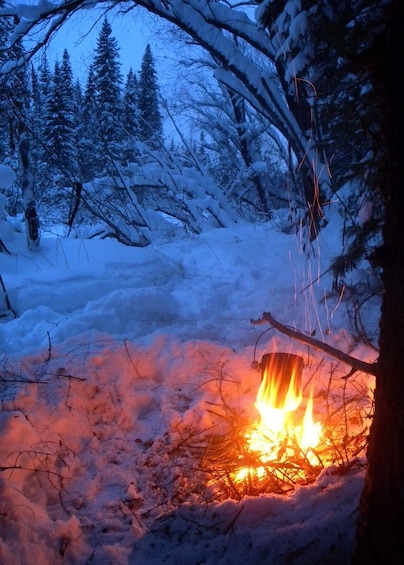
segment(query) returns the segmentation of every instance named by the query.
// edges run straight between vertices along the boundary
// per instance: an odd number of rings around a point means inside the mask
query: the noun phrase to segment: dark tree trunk
[[[245,100],[239,95],[227,88],[228,93],[232,104],[235,120],[237,127],[237,133],[239,138],[240,148],[240,152],[245,165],[248,169],[253,164],[253,160],[251,148],[251,140],[249,140],[246,121]],[[251,179],[255,188],[264,213],[269,215],[270,211],[267,200],[267,195],[258,173],[253,173]]]
[[[39,218],[37,214],[34,197],[34,193],[33,176],[31,171],[30,152],[30,147],[28,139],[26,138],[21,141],[19,146],[21,177],[21,188],[24,207],[25,223],[26,223],[28,248],[31,250],[35,250],[39,248],[40,239],[39,222]]]
[[[383,151],[380,175],[380,188],[384,196],[385,210],[384,242],[379,255],[383,270],[384,294],[380,325],[380,345],[379,374],[376,385],[374,418],[370,433],[368,453],[368,468],[364,490],[362,494],[357,536],[357,547],[354,562],[360,564],[392,565],[404,562],[404,251],[404,211],[403,162],[404,110],[403,102],[404,84],[404,4],[402,0],[391,0],[390,15],[383,45],[380,50],[380,62],[376,71],[375,86],[380,94],[381,108],[381,126]]]

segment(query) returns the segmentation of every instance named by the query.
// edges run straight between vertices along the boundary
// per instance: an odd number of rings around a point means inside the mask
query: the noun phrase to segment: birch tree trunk
[[[33,176],[31,170],[30,150],[29,141],[26,137],[21,142],[19,146],[21,177],[21,186],[24,209],[26,228],[28,249],[35,250],[39,248],[40,241],[39,220],[35,206],[34,195],[34,189]]]

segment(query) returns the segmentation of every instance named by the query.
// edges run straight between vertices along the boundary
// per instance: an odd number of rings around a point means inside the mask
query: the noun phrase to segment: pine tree
[[[120,142],[122,138],[122,131],[121,122],[122,114],[121,91],[122,76],[120,72],[119,49],[116,39],[112,35],[112,29],[107,19],[104,19],[97,43],[93,66],[95,85],[96,90],[95,93],[97,106],[98,132],[100,142],[104,152],[104,163],[108,157],[108,161],[118,159],[120,154]]]
[[[47,161],[54,173],[58,163],[61,163],[61,159],[63,152],[63,139],[64,135],[63,112],[62,79],[60,65],[58,61],[55,62],[54,73],[48,90],[48,94],[46,99],[44,131],[43,129],[44,140],[47,156]]]
[[[378,169],[377,151],[380,141],[377,129],[380,110],[375,92],[368,73],[358,67],[358,53],[367,53],[369,67],[374,64],[370,50],[374,30],[378,25],[377,18],[384,8],[373,0],[372,6],[363,0],[351,4],[337,0],[326,0],[319,4],[304,0],[299,3],[288,0],[274,0],[259,9],[261,22],[268,26],[275,42],[280,42],[277,70],[283,82],[289,106],[307,136],[311,138],[318,160],[317,170],[320,178],[322,170],[328,172],[330,189],[334,192],[353,181],[364,200],[368,186],[374,184]],[[380,237],[382,204],[379,194],[373,193],[374,209],[380,214],[374,214],[371,222],[360,225],[355,221],[357,210],[349,210],[349,216],[354,219],[346,232],[349,238],[342,255],[337,258],[333,265],[336,280],[348,271],[356,268],[362,257],[370,256],[371,248]]]
[[[158,96],[159,91],[156,72],[153,55],[149,44],[147,44],[145,52],[142,61],[139,82],[139,139],[153,148],[157,148],[162,138],[163,133],[162,126],[162,119],[159,107]]]

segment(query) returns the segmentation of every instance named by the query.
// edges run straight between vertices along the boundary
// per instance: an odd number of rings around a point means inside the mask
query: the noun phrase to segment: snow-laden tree
[[[139,118],[139,139],[148,145],[152,148],[157,148],[161,143],[163,133],[161,112],[160,112],[158,96],[159,90],[158,86],[156,69],[150,45],[147,44],[142,60],[138,86],[139,94],[138,100]]]
[[[0,68],[9,64],[13,61],[21,62],[13,73],[5,73],[0,76],[0,126],[1,130],[0,143],[0,162],[16,167],[18,163],[18,151],[19,135],[26,125],[27,116],[29,109],[29,81],[26,66],[23,62],[23,48],[21,40],[14,43],[11,48],[7,49],[9,41],[14,29],[14,19],[9,17],[0,18]],[[0,9],[6,4],[1,0]]]
[[[379,0],[342,3],[335,0],[324,1],[315,5],[308,2],[265,2],[260,19],[280,36],[280,48],[290,54],[289,67],[293,64],[303,78],[310,81],[314,89],[318,83],[318,126],[323,128],[317,137],[323,136],[325,148],[334,147],[336,152],[336,170],[346,167],[346,176],[356,178],[367,174],[366,183],[375,203],[384,207],[383,244],[373,252],[372,261],[383,269],[382,276],[384,289],[380,323],[380,351],[376,381],[374,416],[369,436],[368,465],[358,524],[357,546],[354,562],[359,565],[368,564],[400,563],[403,557],[404,505],[403,487],[404,465],[404,425],[404,382],[402,378],[402,346],[404,339],[404,257],[401,251],[404,244],[404,194],[402,188],[402,125],[404,121],[402,94],[404,87],[404,40],[402,28],[404,5],[400,0]],[[279,8],[275,18],[273,11],[274,3]],[[332,73],[338,75],[336,83]],[[338,92],[332,89],[338,84]]]
[[[46,99],[48,95],[51,82],[52,78],[52,74],[47,55],[45,50],[41,55],[41,59],[39,67],[39,79],[41,92],[44,98]]]
[[[77,159],[76,128],[73,101],[73,88],[71,76],[67,69],[69,65],[68,57],[66,57],[63,66],[56,60],[51,84],[46,102],[45,119],[43,135],[46,150],[48,169],[48,179],[56,186],[63,188],[71,184],[77,173],[78,168]],[[62,73],[65,68],[65,74]]]
[[[122,117],[122,101],[121,96],[122,76],[120,71],[119,48],[116,38],[112,34],[112,28],[107,18],[104,18],[97,42],[92,69],[94,76],[96,108],[97,124],[99,143],[108,161],[118,159],[120,153],[122,137],[121,121]],[[107,166],[107,170],[111,169]]]
[[[268,28],[271,35],[279,43],[276,63],[278,71],[285,79],[284,89],[291,108],[296,107],[295,113],[301,112],[310,119],[305,128],[312,133],[315,148],[322,156],[323,162],[330,172],[330,180],[333,193],[351,182],[352,206],[346,201],[343,206],[346,219],[343,253],[333,263],[336,280],[342,279],[343,285],[346,272],[356,268],[362,258],[371,255],[372,248],[378,243],[382,220],[382,204],[378,194],[372,193],[373,215],[364,221],[357,221],[358,209],[369,200],[369,186],[373,186],[378,167],[377,157],[380,146],[378,127],[380,109],[368,70],[374,66],[372,41],[385,5],[382,1],[346,3],[338,0],[323,0],[315,4],[307,0],[296,2],[292,0],[275,0],[262,3],[258,10],[258,18]],[[366,55],[366,69],[358,64],[358,52]]]
[[[32,132],[37,141],[41,136],[43,119],[45,102],[40,85],[38,73],[33,64],[31,66],[30,72],[31,88],[30,105],[29,120]]]
[[[84,90],[80,115],[80,122],[78,126],[78,135],[79,163],[81,176],[85,183],[91,180],[100,172],[102,167],[99,138],[98,137],[97,111],[96,94],[96,84],[93,65],[90,65]]]
[[[209,79],[205,69],[204,75],[200,77],[196,76],[191,82],[192,86],[187,94],[182,96],[181,107],[186,107],[191,120],[204,134],[196,145],[198,151],[204,151],[205,156],[209,156],[209,168],[216,181],[221,185],[228,196],[237,206],[244,217],[267,220],[271,214],[271,209],[288,205],[292,191],[286,191],[286,180],[285,173],[288,167],[286,145],[268,121],[264,118],[242,98],[214,80]],[[188,69],[192,66],[189,61],[184,61]],[[198,68],[202,65],[202,61],[198,59]],[[295,193],[294,198],[299,198]]]
[[[139,139],[139,108],[138,104],[139,98],[139,90],[138,81],[136,75],[131,67],[128,72],[125,84],[123,98],[122,123],[123,131],[123,148],[125,161],[129,162],[133,161],[135,156],[134,145],[134,140]]]
[[[79,122],[77,113],[78,107],[78,102],[76,95],[78,94],[73,81],[73,72],[71,67],[70,56],[66,48],[63,53],[61,68],[61,85],[63,101],[63,106],[67,132],[66,136],[68,143],[68,148],[66,152],[66,162],[63,164],[69,176],[66,180],[71,182],[76,179],[79,173],[77,145],[77,131]]]
[[[310,108],[304,108],[297,98],[291,94],[283,63],[279,57],[279,43],[276,36],[272,36],[256,21],[252,7],[242,5],[232,6],[227,2],[207,0],[138,0],[134,6],[142,6],[177,26],[195,42],[209,52],[215,62],[215,76],[226,86],[246,100],[276,128],[288,142],[290,146],[291,161],[299,174],[297,178],[300,184],[301,199],[307,206],[306,221],[310,237],[315,237],[322,217],[321,205],[324,195],[329,196],[330,176],[323,152],[318,150],[312,128],[306,126],[311,123]],[[63,15],[79,8],[84,4],[66,0],[55,5],[43,5],[38,12],[32,11],[23,15],[14,37],[28,33],[35,25],[35,19],[47,20],[48,24],[45,35],[50,35],[54,29],[60,25]],[[264,69],[261,64],[264,57],[267,63]]]
[[[0,126],[3,134],[0,137],[0,161],[3,163],[9,156],[9,145],[6,132],[8,131],[7,122],[7,112],[6,108],[9,92],[7,81],[4,77],[1,77],[0,86],[1,97],[0,108]],[[0,65],[3,65],[7,60],[6,52],[4,50],[8,43],[10,32],[10,25],[8,19],[1,18],[0,21]],[[4,7],[4,3],[3,0],[0,4],[0,8]]]
[[[51,186],[47,166],[49,155],[46,146],[44,131],[46,120],[46,112],[47,102],[52,81],[52,74],[46,52],[45,50],[41,55],[39,66],[37,69],[33,68],[32,72],[31,95],[31,109],[30,124],[33,141],[31,144],[32,168],[36,178],[38,194],[40,198],[47,193]],[[35,78],[37,74],[38,80],[37,84]]]
[[[31,166],[30,144],[27,136],[24,135],[19,145],[20,171],[20,179],[26,229],[27,245],[30,250],[38,250],[40,242],[40,224],[35,202],[35,186]]]

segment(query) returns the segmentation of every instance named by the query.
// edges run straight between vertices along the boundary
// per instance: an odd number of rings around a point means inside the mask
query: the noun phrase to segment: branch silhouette
[[[361,371],[365,373],[377,376],[378,372],[378,362],[368,363],[355,358],[329,345],[310,336],[308,336],[283,324],[278,321],[268,312],[264,312],[261,319],[255,320],[253,319],[250,321],[252,325],[261,325],[267,323],[271,324],[276,329],[287,336],[302,342],[326,353],[343,362],[351,366],[354,371]]]

